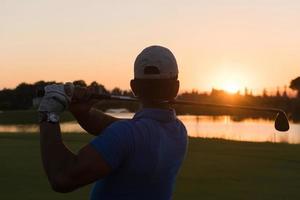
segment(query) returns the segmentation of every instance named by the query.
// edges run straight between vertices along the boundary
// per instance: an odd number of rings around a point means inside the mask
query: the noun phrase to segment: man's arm
[[[44,168],[48,177],[48,179],[52,187],[55,191],[64,193],[72,191],[80,187],[88,184],[93,182],[106,176],[110,173],[112,169],[105,161],[99,153],[91,146],[87,145],[81,149],[77,155],[73,153],[63,144],[61,136],[60,128],[59,124],[55,124],[44,122],[40,124],[40,132],[41,154]]]
[[[92,100],[92,101],[80,103],[71,103],[69,109],[72,114],[83,129],[87,131],[89,133],[96,136],[98,135],[107,127],[112,123],[117,121],[121,119],[119,119],[106,114],[101,111],[97,109],[92,107],[97,101],[98,100]]]

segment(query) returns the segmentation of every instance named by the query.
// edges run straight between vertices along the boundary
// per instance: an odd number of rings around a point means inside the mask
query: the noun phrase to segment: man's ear
[[[138,89],[136,83],[136,82],[133,78],[130,82],[131,89],[135,96],[137,97],[139,94]]]

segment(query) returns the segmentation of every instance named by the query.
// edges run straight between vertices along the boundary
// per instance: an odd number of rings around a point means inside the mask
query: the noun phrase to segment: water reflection
[[[300,124],[290,123],[290,130],[287,132],[279,132],[274,129],[274,122],[269,120],[259,119],[249,119],[242,121],[234,121],[228,116],[220,116],[216,117],[210,116],[201,116],[185,115],[179,117],[183,122],[187,128],[189,136],[193,137],[214,138],[220,138],[232,140],[246,141],[265,142],[275,142],[296,143],[300,143]],[[37,132],[38,130],[37,125],[0,125],[0,132]],[[66,123],[62,123],[61,126],[62,131],[66,133],[71,132],[83,132],[84,130],[75,122],[68,122]],[[131,118],[133,115],[133,113],[109,113],[115,117],[124,118]]]
[[[239,122],[231,120],[230,116],[223,116],[215,118],[208,116],[179,116],[186,126],[191,137],[216,138],[220,138],[232,140],[246,141],[267,142],[273,142],[300,143],[300,124],[290,124],[290,130],[287,132],[280,132],[275,130],[273,121],[261,119],[250,119]]]

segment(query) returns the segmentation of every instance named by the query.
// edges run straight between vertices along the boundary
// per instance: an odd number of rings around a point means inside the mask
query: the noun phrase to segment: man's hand
[[[59,114],[65,110],[68,106],[72,98],[74,91],[74,86],[72,83],[68,83],[64,85],[62,84],[54,84],[46,86],[44,90],[45,90],[45,94],[40,104],[38,111],[41,112],[45,112]]]

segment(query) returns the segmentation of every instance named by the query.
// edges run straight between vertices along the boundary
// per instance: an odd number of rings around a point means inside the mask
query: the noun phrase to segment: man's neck
[[[171,105],[169,103],[159,102],[152,102],[142,101],[141,104],[141,108],[151,108],[160,109],[164,109],[168,110],[171,109]]]

